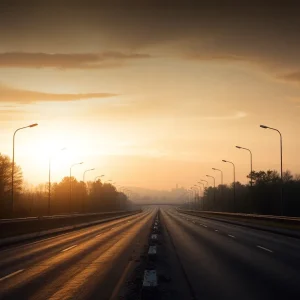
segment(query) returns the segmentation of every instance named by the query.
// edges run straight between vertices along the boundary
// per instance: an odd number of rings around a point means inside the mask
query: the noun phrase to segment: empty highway
[[[66,233],[32,242],[28,242],[0,250],[0,299],[105,299],[109,299],[116,292],[116,288],[120,285],[125,272],[128,268],[130,261],[134,260],[142,241],[147,238],[155,213],[155,209],[145,211],[136,215]]]
[[[175,209],[166,207],[161,209],[163,221],[168,230],[192,291],[196,299],[297,299],[300,294],[300,240],[280,235],[224,223],[203,218],[178,213]]]
[[[158,288],[162,299],[291,299],[296,299],[300,293],[300,239],[292,238],[208,219],[179,213],[172,206],[160,206],[159,216],[162,230],[159,234],[157,249],[159,258],[150,265],[158,270]],[[0,250],[0,299],[140,299],[144,271],[149,262],[143,253],[148,249],[149,237],[158,208],[154,206],[136,215],[42,239],[10,246]],[[119,298],[119,293],[128,283],[128,278],[137,278],[135,296]],[[161,283],[162,274],[171,279]],[[135,274],[135,266],[140,266],[140,274]]]

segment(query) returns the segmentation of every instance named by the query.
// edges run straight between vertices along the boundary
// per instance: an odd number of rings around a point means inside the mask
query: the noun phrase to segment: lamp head
[[[260,125],[260,127],[266,129],[270,127],[264,125]]]
[[[236,146],[236,148],[241,149],[241,147],[240,146]]]
[[[30,125],[27,127],[31,127],[30,128],[38,126],[38,125],[39,124],[35,123]]]

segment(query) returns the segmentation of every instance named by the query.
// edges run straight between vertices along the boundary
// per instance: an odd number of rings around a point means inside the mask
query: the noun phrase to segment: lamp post
[[[201,190],[199,185],[195,184],[194,185],[195,189],[196,187],[195,203],[195,204],[197,208],[197,196],[198,194],[199,204],[200,202],[200,194]]]
[[[14,214],[14,167],[15,145],[15,136],[18,131],[23,129],[30,128],[38,126],[38,124],[36,123],[23,127],[16,129],[13,135],[13,149],[12,166],[12,179],[11,186],[12,204],[12,214]]]
[[[202,200],[202,210],[204,210],[204,203],[203,201],[204,197],[203,199],[204,194],[205,193],[203,193]],[[203,189],[203,192],[204,192],[204,183],[200,182],[197,183],[200,184],[201,184]]]
[[[53,156],[50,156],[49,159],[49,172],[48,176],[49,174],[48,185],[48,213],[46,214],[50,215],[50,211],[51,191],[51,163]],[[62,151],[66,150],[66,148],[62,148],[62,149],[59,150]]]
[[[250,149],[239,146],[236,146],[237,149],[240,149],[248,151],[250,154],[250,184],[251,188],[253,186],[252,175],[252,169],[253,171],[252,162],[252,153]]]
[[[76,163],[72,165],[71,164],[70,170],[69,189],[70,189],[69,194],[69,207],[71,213],[71,206],[72,190],[72,183],[71,179],[72,175],[72,169],[74,166],[83,164],[83,162],[79,162],[81,163]]]
[[[209,184],[207,180],[200,179],[200,181],[205,182],[206,182],[206,187],[208,187],[208,183]],[[204,207],[204,202],[203,204]],[[204,199],[202,200],[204,201]],[[207,200],[208,200],[208,199],[207,198]]]
[[[96,169],[94,168],[86,170],[85,170],[83,174],[83,182],[85,182],[85,176],[86,172],[92,171]]]
[[[223,171],[219,169],[215,168],[211,168],[213,169],[211,170],[218,171],[221,173],[221,186],[220,191],[221,195],[221,199],[223,202],[223,188],[224,190],[223,183]],[[222,201],[221,204],[221,208],[222,210],[223,203]]]
[[[223,162],[232,164],[233,168],[233,192],[234,208],[234,212],[236,212],[236,208],[235,199],[236,195],[235,186],[235,164],[233,162],[225,160],[222,160]]]
[[[212,170],[217,171],[219,171],[221,174],[221,185],[223,185],[223,174],[222,170],[216,168],[212,168]]]
[[[213,178],[214,182],[214,207],[216,203],[216,199],[215,194],[216,196],[215,191],[215,177],[214,177],[210,175],[206,175],[206,177],[208,177]]]
[[[96,176],[94,180],[95,181],[98,179],[96,178],[100,178],[106,176],[104,175],[99,175],[101,176]]]
[[[83,183],[86,189],[85,182],[85,176],[86,172],[92,171],[96,169],[94,168],[86,170],[85,170],[83,174]],[[85,198],[83,195],[82,200],[82,211],[84,214],[85,210],[85,202],[84,198]]]
[[[269,129],[278,132],[280,137],[280,165],[281,183],[281,213],[283,216],[283,149],[282,140],[282,136],[281,132],[277,129],[264,125],[260,125],[261,128],[265,129]]]

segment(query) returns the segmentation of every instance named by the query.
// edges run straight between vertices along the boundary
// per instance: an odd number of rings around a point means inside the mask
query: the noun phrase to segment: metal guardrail
[[[59,216],[60,218],[55,218],[49,219],[45,218],[41,219],[37,218],[20,218],[18,221],[20,222],[3,223],[0,227],[0,246],[9,245],[14,243],[32,239],[45,236],[82,228],[102,223],[119,219],[124,217],[128,217],[133,216],[141,212],[141,210],[131,210],[133,211],[128,211],[105,213],[101,213],[99,217],[97,213],[89,214],[85,214],[81,215],[82,219],[70,218],[69,214],[67,218],[61,218],[63,216]],[[33,222],[26,222],[31,221]]]
[[[83,214],[76,214],[47,216],[37,217],[22,218],[12,219],[4,219],[0,220],[0,240],[6,238],[25,234],[45,231],[64,227],[75,226],[85,223],[89,223],[103,219],[113,218],[136,213],[141,211],[139,209],[134,211],[122,211],[106,212]]]
[[[220,212],[204,211],[190,210],[186,210],[178,209],[178,211],[194,213],[196,214],[209,215],[223,217],[229,217],[239,219],[243,218],[250,219],[268,221],[272,221],[279,222],[283,223],[296,224],[300,225],[300,218],[298,217],[277,216],[273,215],[260,215],[254,214],[234,213]]]
[[[22,218],[4,219],[0,219],[0,225],[5,223],[5,224],[22,222],[38,220],[49,219],[54,219],[71,218],[87,216],[92,216],[99,215],[97,216],[106,215],[112,214],[110,215],[116,214],[127,213],[131,211],[114,211],[112,212],[107,212],[91,213],[83,214],[81,213],[65,214],[58,215],[44,216],[30,217]]]

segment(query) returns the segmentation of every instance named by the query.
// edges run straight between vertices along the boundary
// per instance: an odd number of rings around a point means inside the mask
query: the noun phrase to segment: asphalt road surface
[[[208,219],[178,213],[175,209],[169,206],[160,206],[160,216],[162,225],[161,238],[162,244],[157,247],[164,252],[159,253],[157,263],[158,271],[167,275],[170,279],[165,283],[157,281],[163,291],[156,299],[244,299],[300,299],[300,239],[292,238]],[[133,271],[129,277],[130,266],[136,264],[143,265],[140,259],[141,248],[146,245],[157,210],[157,207],[147,209],[140,214],[39,240],[19,244],[0,250],[0,299],[118,299],[118,291],[126,286],[126,278],[135,276]],[[172,298],[166,298],[168,286],[173,290]],[[135,285],[142,288],[142,278],[139,274],[139,282]],[[129,299],[139,299],[139,290],[134,297]],[[144,269],[140,267],[138,272],[143,273]]]
[[[0,250],[0,299],[110,299],[120,284],[132,256],[141,238],[147,235],[157,210],[153,208],[136,215],[66,233],[32,242],[27,242]]]
[[[172,240],[194,298],[201,299],[300,299],[300,240],[280,235],[224,223],[203,218],[181,214],[169,207],[161,207],[161,214]]]

